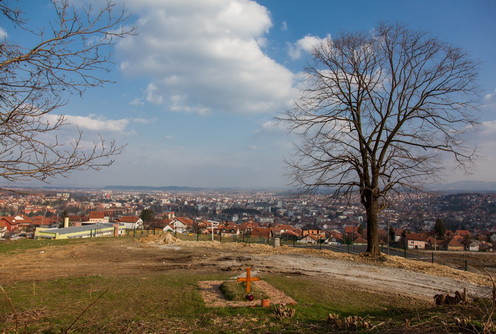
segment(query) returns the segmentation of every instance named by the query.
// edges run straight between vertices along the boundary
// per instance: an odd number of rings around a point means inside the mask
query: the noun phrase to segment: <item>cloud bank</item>
[[[121,60],[120,68],[126,75],[146,78],[150,80],[142,99],[152,104],[159,105],[169,111],[196,113],[226,112],[231,113],[253,113],[272,112],[285,109],[292,96],[293,73],[264,54],[265,36],[272,25],[268,10],[254,1],[244,0],[216,0],[212,1],[196,0],[128,0],[127,5],[131,11],[139,16],[138,23],[139,35],[119,42],[118,49]]]

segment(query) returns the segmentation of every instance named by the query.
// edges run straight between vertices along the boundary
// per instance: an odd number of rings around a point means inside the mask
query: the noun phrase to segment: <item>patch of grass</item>
[[[297,310],[297,314],[306,318],[315,320],[320,319],[325,319],[329,313],[336,313],[344,316],[353,315],[359,315],[364,316],[368,314],[381,315],[387,315],[390,309],[396,310],[399,308],[410,308],[412,305],[411,301],[380,294],[364,291],[343,287],[333,287],[332,282],[323,282],[304,276],[295,276],[291,277],[283,276],[271,276],[264,279],[276,287],[281,287],[289,295],[298,301]]]
[[[227,280],[220,285],[220,289],[226,299],[232,301],[245,301],[247,293],[246,292],[246,282],[239,282],[232,280]],[[256,282],[251,282],[251,293],[255,300],[265,299],[269,297],[265,292],[258,288]]]
[[[416,310],[410,301],[364,292],[336,289],[325,282],[316,281],[308,277],[263,276],[269,283],[298,300],[295,318],[281,320],[276,319],[273,308],[206,308],[196,283],[201,280],[227,280],[226,274],[189,272],[182,271],[138,276],[91,276],[66,278],[32,282],[17,282],[4,287],[22,320],[19,333],[40,332],[51,333],[62,332],[94,301],[101,296],[99,300],[83,314],[70,331],[78,333],[100,332],[111,333],[138,333],[149,332],[172,333],[238,333],[244,331],[256,333],[299,333],[332,332],[326,323],[328,313],[368,316],[374,324],[386,322],[390,328],[404,325],[406,319],[411,319],[411,323],[419,324],[418,315],[425,323],[446,311],[442,309],[419,304]],[[10,332],[16,327],[10,305],[0,301],[0,331]]]
[[[37,240],[35,239],[24,239],[12,240],[0,241],[0,254],[26,250],[29,249],[35,249],[45,247],[70,245],[88,243],[92,243],[99,244],[111,242],[120,242],[122,239],[130,237],[108,238],[103,238],[89,238],[81,239],[83,238],[67,239],[54,240],[42,239]]]

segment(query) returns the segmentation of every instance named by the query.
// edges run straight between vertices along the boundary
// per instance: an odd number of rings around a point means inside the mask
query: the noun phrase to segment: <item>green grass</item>
[[[13,283],[3,287],[17,310],[19,333],[41,332],[46,333],[61,333],[81,316],[70,331],[78,333],[100,332],[111,333],[141,333],[145,332],[176,333],[238,333],[244,330],[255,333],[312,333],[316,331],[327,333],[333,332],[326,323],[328,313],[336,313],[343,316],[352,315],[368,316],[374,324],[386,323],[380,327],[382,333],[403,326],[407,319],[420,328],[432,323],[430,319],[445,315],[447,309],[420,304],[415,306],[411,301],[373,293],[336,289],[323,282],[319,282],[307,277],[291,277],[275,275],[263,277],[271,284],[284,291],[298,301],[295,318],[283,320],[276,320],[272,308],[253,307],[249,308],[209,308],[205,306],[197,286],[197,281],[227,279],[226,275],[206,273],[170,272],[172,273],[137,276],[97,276],[75,277],[42,281]],[[12,310],[3,295],[0,304],[0,332],[14,331],[15,325]],[[467,310],[459,306],[459,314],[466,314]],[[95,304],[82,314],[96,299]]]
[[[239,282],[232,280],[227,280],[220,285],[220,289],[226,299],[232,301],[246,301],[246,295],[247,297],[246,288],[246,282]],[[268,298],[267,294],[263,291],[258,288],[256,282],[252,282],[250,286],[251,286],[251,293],[255,300],[266,299]]]
[[[45,247],[54,247],[77,244],[90,243],[97,245],[103,243],[114,242],[118,242],[123,239],[131,237],[127,237],[111,238],[88,238],[62,239],[58,240],[38,239],[40,240],[32,239],[22,239],[11,241],[0,241],[0,254],[27,250],[30,249],[35,249]]]

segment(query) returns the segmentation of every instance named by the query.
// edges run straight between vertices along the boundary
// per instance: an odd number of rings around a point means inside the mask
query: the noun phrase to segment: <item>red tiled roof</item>
[[[280,234],[282,235],[280,236],[299,236],[299,234],[293,231],[289,230]]]
[[[456,230],[455,234],[459,236],[469,236],[471,235],[470,231],[466,230]]]
[[[344,232],[347,233],[354,233],[358,232],[358,226],[346,226]]]
[[[121,222],[135,223],[141,218],[134,216],[124,216],[120,218],[117,220]]]
[[[448,246],[451,247],[464,247],[464,245],[458,240],[456,239],[458,238],[453,238],[453,240],[452,238],[450,242],[449,240]]]
[[[105,212],[101,211],[92,211],[90,212],[89,213],[89,219],[103,219],[105,216]]]
[[[427,237],[425,234],[419,233],[408,233],[410,234],[406,234],[406,239],[408,240],[425,241],[426,241]]]
[[[254,228],[251,233],[252,236],[255,236],[266,237],[270,235],[270,229],[268,228]]]
[[[56,219],[52,217],[34,216],[32,218],[32,225],[39,225],[37,226],[45,225],[49,225],[55,222],[56,220]]]
[[[173,218],[175,219],[186,225],[192,226],[191,225],[193,224],[193,220],[188,218],[182,217],[175,217],[177,218]]]
[[[359,237],[352,242],[357,243],[363,244],[367,243],[367,240],[362,237]]]

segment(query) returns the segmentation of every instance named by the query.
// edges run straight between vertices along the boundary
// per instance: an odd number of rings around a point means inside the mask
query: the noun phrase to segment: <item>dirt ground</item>
[[[252,275],[264,276],[274,274],[290,276],[295,275],[306,275],[316,280],[327,282],[334,288],[372,291],[403,296],[431,302],[435,294],[466,289],[469,297],[489,297],[491,293],[490,281],[487,276],[450,268],[443,265],[424,263],[392,256],[386,256],[376,259],[327,251],[281,247],[276,248],[265,245],[231,243],[177,241],[157,237],[138,241],[130,239],[118,239],[111,242],[95,242],[25,250],[11,253],[0,258],[0,284],[16,281],[41,280],[65,277],[91,275],[143,275],[178,270],[231,273],[233,277],[240,275],[247,267],[252,267]]]

